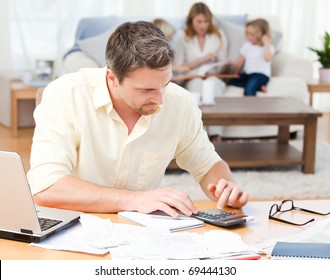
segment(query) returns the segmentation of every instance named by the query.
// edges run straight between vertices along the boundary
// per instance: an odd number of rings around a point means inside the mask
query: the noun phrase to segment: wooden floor
[[[18,135],[17,139],[12,137],[11,129],[0,125],[0,150],[8,150],[15,151],[21,154],[26,171],[29,169],[29,162],[31,143],[32,145],[33,128],[25,128],[19,129]],[[330,143],[330,113],[324,113],[322,117],[318,119],[318,123],[317,138],[318,139],[324,140]]]

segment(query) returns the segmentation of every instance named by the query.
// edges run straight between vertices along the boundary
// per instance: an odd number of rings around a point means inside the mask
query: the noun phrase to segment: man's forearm
[[[207,186],[210,184],[217,184],[217,183],[220,179],[224,179],[228,181],[234,182],[231,172],[229,167],[225,161],[219,161],[212,167],[200,182],[200,184],[203,190],[209,197],[213,199],[209,194],[207,190]]]
[[[68,209],[86,212],[116,212],[124,210],[134,210],[129,207],[130,203],[129,202],[133,197],[133,192],[127,190],[105,187],[90,183],[71,176],[66,176],[47,189],[34,195],[34,198],[37,205],[50,207]]]

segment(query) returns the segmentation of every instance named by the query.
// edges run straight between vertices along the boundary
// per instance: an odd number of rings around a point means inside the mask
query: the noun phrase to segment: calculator
[[[238,214],[233,212],[222,210],[220,210],[216,208],[212,208],[210,209],[202,210],[195,214],[191,215],[196,218],[204,221],[204,222],[218,226],[226,227],[240,224],[253,220],[253,217],[242,214]]]

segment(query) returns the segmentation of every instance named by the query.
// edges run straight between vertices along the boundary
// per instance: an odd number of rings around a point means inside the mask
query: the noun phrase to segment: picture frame
[[[36,60],[36,64],[34,76],[34,80],[46,81],[50,81],[53,80],[54,72],[54,61],[52,60],[44,60],[38,59],[40,60]]]

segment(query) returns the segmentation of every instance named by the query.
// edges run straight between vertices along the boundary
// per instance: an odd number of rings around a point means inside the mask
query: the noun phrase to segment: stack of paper
[[[171,233],[145,227],[138,227],[129,225],[117,224],[115,229],[122,233],[123,237],[129,242],[125,245],[110,249],[111,257],[116,260],[120,259],[143,260],[150,259],[154,260],[167,259],[212,259],[216,258],[229,259],[260,259],[259,250],[253,247],[246,245],[238,234],[222,230],[214,230],[201,234],[189,232],[179,232]]]
[[[102,219],[92,215],[82,214],[80,223],[61,232],[39,243],[32,244],[30,245],[51,249],[84,252],[92,254],[104,254],[110,252],[112,259],[147,259],[151,260],[168,259],[208,259],[212,258],[235,259],[255,259],[259,257],[259,253],[258,249],[246,245],[238,234],[224,230],[213,230],[200,234],[189,232],[172,232],[168,229],[173,228],[173,219],[163,219],[148,217],[153,219],[154,225],[150,226],[139,226],[124,224],[114,224],[108,219]],[[183,219],[183,218],[174,220],[176,228],[185,226],[186,227],[200,226],[204,223],[195,219]],[[150,221],[145,217],[141,222]],[[163,227],[158,225],[163,223]]]
[[[137,212],[132,212],[129,211],[125,212],[119,212],[118,215],[132,221],[144,226],[151,228],[169,230],[173,232],[176,231],[189,229],[203,226],[204,222],[195,218],[186,216],[181,216],[178,218],[172,218],[169,216],[155,215],[145,214]]]

